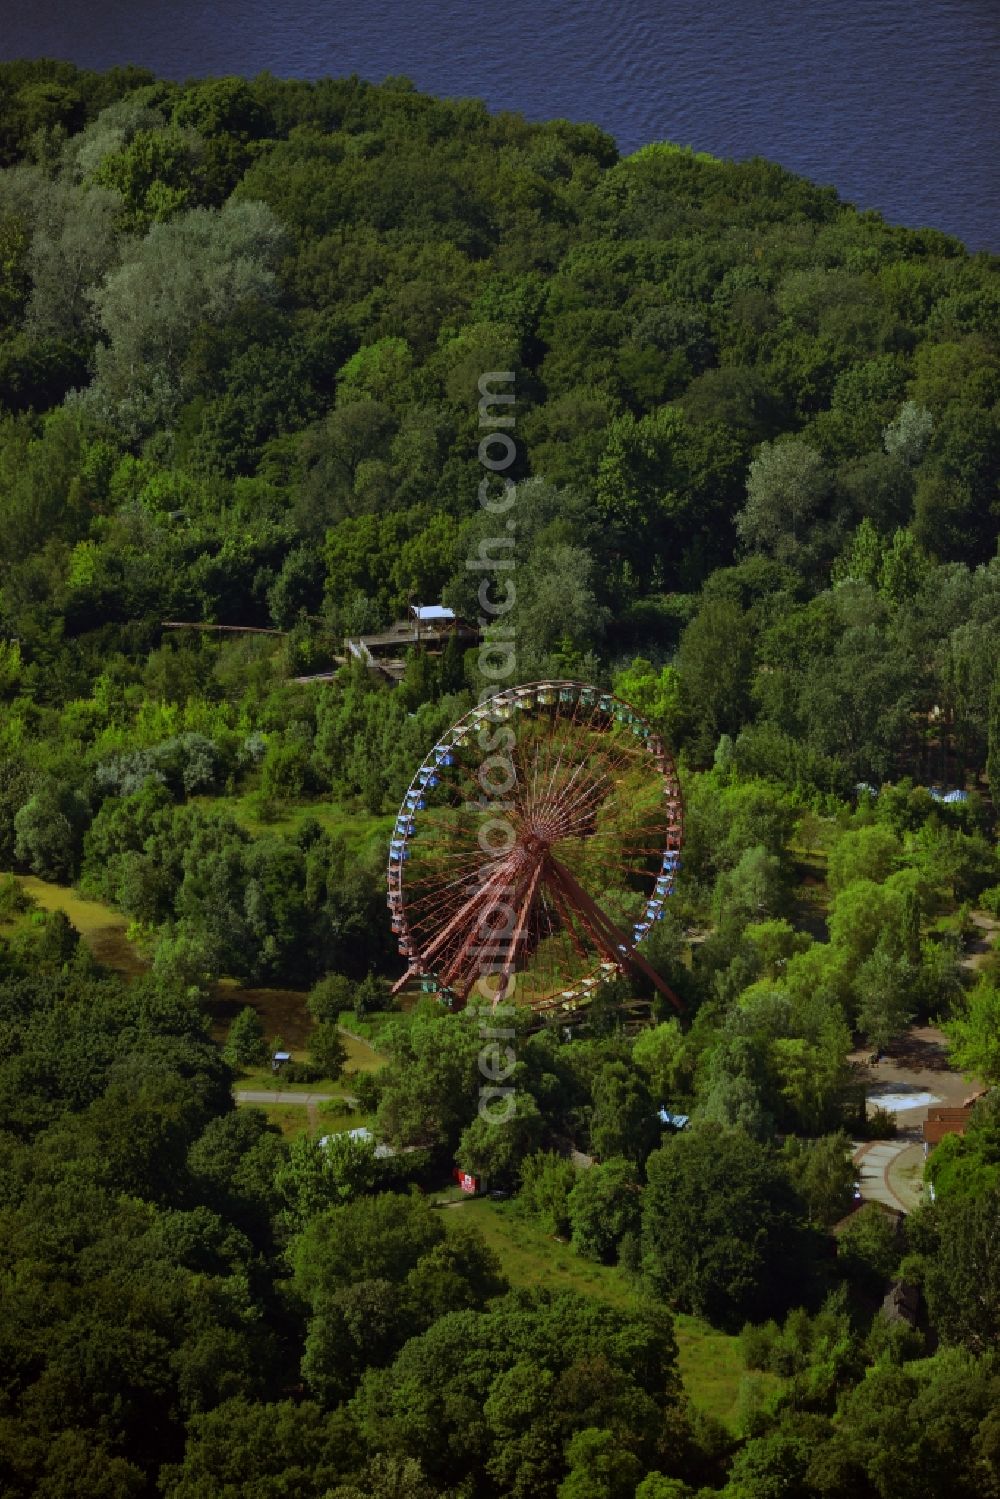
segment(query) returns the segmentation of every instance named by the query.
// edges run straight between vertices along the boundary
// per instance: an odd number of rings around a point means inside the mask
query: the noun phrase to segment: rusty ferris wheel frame
[[[684,810],[676,768],[658,733],[630,704],[589,684],[557,679],[501,690],[451,726],[416,771],[397,815],[389,848],[387,900],[391,923],[407,967],[394,990],[418,980],[450,1007],[462,1006],[485,973],[492,1002],[511,997],[545,1015],[569,1014],[587,1003],[604,979],[630,969],[640,971],[679,1010],[681,1002],[638,950],[664,912],[680,867]]]

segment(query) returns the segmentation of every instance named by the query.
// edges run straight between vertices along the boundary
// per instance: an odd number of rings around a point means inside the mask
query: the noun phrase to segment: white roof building
[[[457,617],[452,609],[442,605],[413,605],[410,610],[418,622],[434,622],[448,620],[453,620]]]

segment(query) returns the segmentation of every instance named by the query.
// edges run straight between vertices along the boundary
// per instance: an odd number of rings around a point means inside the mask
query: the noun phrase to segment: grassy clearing
[[[233,1019],[243,1006],[250,1005],[259,1014],[268,1042],[279,1036],[296,1061],[307,1061],[308,1039],[314,1023],[306,1007],[306,991],[290,989],[246,987],[230,979],[223,979],[217,984],[208,1008],[212,1023],[211,1034],[219,1043],[224,1042]],[[361,1035],[341,1034],[347,1057],[346,1071],[373,1071],[384,1065],[386,1058]],[[354,1018],[350,1012],[344,1017],[349,1031],[355,1031]]]
[[[127,976],[144,972],[148,964],[127,937],[128,919],[109,905],[80,896],[72,887],[32,876],[0,874],[0,881],[11,877],[33,904],[30,910],[0,917],[0,930],[8,938],[31,922],[32,912],[62,910],[102,964]],[[278,988],[250,988],[226,978],[220,980],[207,1006],[212,1038],[223,1044],[233,1019],[242,1007],[250,1004],[260,1015],[268,1041],[280,1036],[296,1060],[305,1060],[312,1021],[306,1008],[304,991]],[[386,1059],[362,1038],[344,1036],[347,1073],[379,1069]],[[250,1071],[240,1085],[248,1087],[316,1091],[317,1084],[287,1084],[267,1068]],[[335,1085],[323,1085],[323,1090],[334,1091]],[[351,1092],[342,1083],[339,1092]]]
[[[395,818],[393,814],[373,814],[349,809],[328,798],[311,802],[279,804],[272,820],[261,820],[259,803],[255,793],[251,792],[241,796],[226,798],[226,809],[240,825],[256,837],[274,834],[293,837],[307,819],[315,819],[327,832],[342,838],[352,853],[361,855],[373,850],[386,848]],[[194,798],[209,806],[216,798]]]
[[[327,1103],[298,1104],[292,1103],[241,1104],[240,1107],[261,1109],[269,1121],[277,1126],[284,1138],[291,1140],[305,1135],[313,1138],[363,1127],[371,1127],[371,1116],[352,1108],[341,1100],[336,1098]]]
[[[463,1206],[443,1209],[445,1224],[453,1224],[460,1216],[475,1223],[486,1241],[498,1254],[512,1283],[516,1285],[547,1287],[554,1290],[573,1290],[586,1295],[599,1295],[601,1299],[620,1307],[635,1305],[635,1293],[630,1283],[616,1268],[595,1264],[580,1257],[566,1244],[553,1239],[539,1226],[520,1214],[512,1203],[496,1203],[487,1198],[470,1198],[457,1188],[440,1194],[445,1201],[463,1199]]]
[[[258,1067],[243,1069],[237,1086],[243,1089],[265,1090],[310,1093],[319,1092],[336,1096],[348,1096],[353,1094],[352,1075],[362,1072],[376,1071],[385,1064],[386,1058],[363,1040],[346,1035],[342,1037],[347,1057],[343,1075],[335,1082],[324,1078],[313,1083],[287,1081],[282,1072],[273,1072],[268,1062]],[[230,1024],[217,1021],[212,1032],[216,1039],[223,1040]],[[304,1048],[290,1048],[294,1060],[306,1060],[308,1051]],[[283,991],[253,991],[257,993],[279,993]],[[269,1028],[265,1019],[265,1032]]]
[[[273,1073],[269,1065],[265,1064],[259,1067],[245,1068],[240,1072],[235,1087],[240,1090],[260,1091],[308,1095],[317,1093],[332,1096],[339,1088],[341,1095],[344,1091],[342,1083],[333,1083],[326,1079],[310,1082],[298,1082],[285,1080],[280,1073]]]
[[[108,904],[83,898],[70,886],[41,879],[35,876],[16,874],[14,878],[23,891],[32,898],[37,909],[48,911],[62,910],[93,952],[97,960],[108,967],[127,974],[136,974],[144,971],[148,965],[139,952],[126,938],[128,919]],[[8,877],[0,872],[0,879]]]
[[[208,1006],[213,1040],[224,1041],[233,1020],[242,1007],[250,1005],[260,1017],[269,1044],[278,1036],[296,1060],[304,1060],[308,1034],[312,1028],[312,1022],[305,1005],[306,996],[304,991],[278,988],[254,988],[242,986],[233,979],[219,980]]]
[[[358,1109],[342,1105],[335,1100],[318,1106],[317,1113],[318,1124],[322,1133],[338,1133],[363,1127],[371,1129],[373,1125],[373,1116]]]
[[[387,1058],[376,1050],[374,1046],[362,1038],[342,1032],[341,1036],[347,1055],[344,1072],[350,1073],[376,1071],[386,1064]]]
[[[277,1126],[286,1140],[292,1140],[303,1135],[311,1135],[315,1133],[315,1126],[310,1116],[311,1112],[304,1107],[288,1104],[253,1105],[262,1109],[269,1122]]]
[[[495,1203],[486,1198],[466,1199],[465,1206],[442,1209],[445,1225],[472,1220],[500,1258],[507,1276],[514,1286],[540,1286],[592,1296],[624,1309],[635,1307],[639,1301],[634,1286],[619,1269],[592,1263],[577,1256],[568,1244],[558,1242],[531,1221],[520,1216],[512,1203]],[[738,1339],[716,1331],[699,1319],[679,1313],[674,1316],[680,1368],[686,1391],[696,1407],[734,1430],[744,1389],[752,1382],[765,1397],[781,1383],[774,1375],[746,1375]],[[437,1194],[446,1200],[454,1200],[454,1192]]]
[[[324,1078],[311,1082],[291,1081],[285,1078],[281,1072],[273,1073],[269,1065],[265,1064],[259,1067],[246,1068],[242,1070],[235,1085],[238,1090],[242,1090],[308,1095],[317,1095],[344,1100],[355,1096],[350,1074],[346,1073],[336,1082]]]

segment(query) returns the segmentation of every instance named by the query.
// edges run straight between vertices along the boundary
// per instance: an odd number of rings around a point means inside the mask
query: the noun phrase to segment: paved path
[[[888,1185],[897,1198],[907,1205],[911,1212],[924,1201],[926,1190],[923,1181],[925,1158],[922,1140],[901,1141],[904,1148],[891,1159],[887,1168]]]
[[[234,1095],[237,1103],[262,1104],[289,1104],[310,1107],[333,1101],[342,1101],[346,1104],[355,1105],[359,1102],[354,1095],[340,1094],[262,1090],[236,1090]]]
[[[866,1142],[856,1146],[853,1158],[857,1166],[860,1189],[865,1200],[879,1202],[897,1212],[909,1212],[916,1206],[919,1199],[915,1191],[910,1189],[907,1180],[900,1180],[898,1172],[893,1169],[904,1153],[920,1150],[909,1137],[885,1141]]]

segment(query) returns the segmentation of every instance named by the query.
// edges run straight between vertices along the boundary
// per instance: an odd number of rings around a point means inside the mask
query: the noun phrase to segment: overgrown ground
[[[254,836],[269,835],[294,836],[306,821],[317,821],[324,830],[341,838],[353,855],[359,856],[375,848],[383,850],[387,845],[395,817],[389,814],[373,814],[348,808],[327,797],[313,801],[275,802],[269,810],[257,791],[250,791],[242,795],[226,798],[226,809],[235,820]],[[218,797],[193,797],[191,801],[210,807],[218,805]]]
[[[486,1198],[466,1198],[462,1204],[442,1209],[446,1226],[471,1218],[489,1245],[496,1251],[513,1286],[541,1286],[556,1290],[571,1290],[622,1307],[635,1306],[638,1299],[634,1287],[618,1269],[582,1259],[567,1243],[556,1240],[536,1223],[521,1215],[513,1202],[499,1203]],[[697,1318],[676,1313],[675,1326],[681,1371],[686,1391],[697,1408],[735,1430],[741,1411],[753,1388],[764,1397],[781,1383],[776,1375],[746,1372],[737,1338],[718,1332]]]
[[[118,971],[130,974],[141,972],[145,965],[141,953],[127,938],[128,919],[107,903],[84,898],[68,885],[41,879],[32,875],[18,874],[14,877],[21,888],[34,902],[36,907],[45,911],[62,910],[90,947],[98,961]],[[8,933],[30,917],[22,916],[9,923],[0,922],[0,928]],[[9,877],[6,873],[0,872],[0,881]]]

